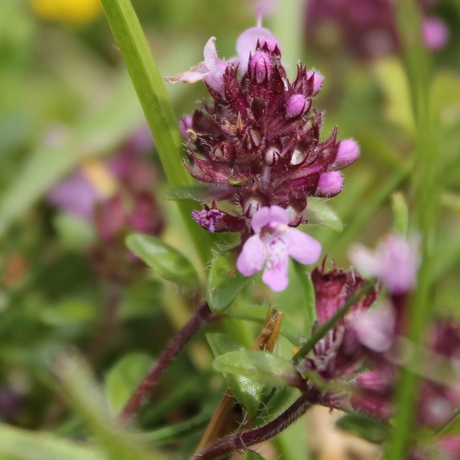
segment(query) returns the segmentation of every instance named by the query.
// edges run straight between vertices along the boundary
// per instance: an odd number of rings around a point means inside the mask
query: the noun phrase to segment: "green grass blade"
[[[152,55],[148,44],[130,0],[102,0],[102,4],[119,49],[122,55],[153,135],[160,159],[170,186],[174,188],[193,184],[193,180],[182,165],[181,142],[177,119],[167,94],[162,77]],[[197,251],[204,265],[210,260],[211,256],[209,237],[190,217],[190,213],[195,207],[189,202],[182,202],[178,205],[188,229],[192,236]]]

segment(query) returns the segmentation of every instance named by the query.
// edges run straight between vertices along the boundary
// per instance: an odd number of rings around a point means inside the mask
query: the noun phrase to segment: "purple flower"
[[[423,22],[422,26],[423,36],[424,41],[428,48],[432,50],[438,50],[444,47],[447,43],[449,39],[449,30],[444,22],[438,18],[434,17],[426,17]]]
[[[243,242],[251,232],[251,217],[257,209],[275,205],[287,210],[290,216],[289,225],[296,226],[309,222],[304,214],[309,196],[330,197],[339,194],[343,185],[343,176],[337,171],[349,166],[359,155],[358,145],[351,139],[340,141],[335,127],[330,136],[322,141],[323,114],[311,106],[323,83],[322,74],[298,64],[296,77],[290,82],[282,62],[279,42],[267,28],[255,27],[242,32],[236,44],[238,56],[225,63],[218,60],[213,41],[208,42],[203,63],[188,73],[166,79],[173,82],[204,80],[212,99],[194,111],[193,116],[182,118],[181,131],[188,136],[185,166],[192,176],[215,190],[224,189],[231,192],[226,198],[227,204],[221,207],[222,198],[216,195],[208,195],[207,203],[213,202],[225,215],[216,226],[208,226],[203,217],[195,216],[203,227],[213,231],[243,231]],[[203,72],[199,78],[195,78],[196,71]],[[229,210],[228,202],[236,206]]]
[[[397,234],[390,234],[379,244],[374,252],[361,245],[357,244],[350,247],[349,257],[353,264],[361,271],[369,275],[378,277],[383,283],[391,294],[395,295],[404,294],[413,290],[416,284],[417,278],[417,271],[420,264],[420,258],[418,250],[419,243],[417,238],[408,240],[402,236]]]
[[[165,77],[165,80],[171,83],[183,82],[184,83],[194,83],[203,80],[211,87],[220,92],[223,90],[223,75],[227,65],[225,61],[219,59],[215,45],[216,37],[211,37],[206,44],[203,51],[204,61],[193,67],[188,71],[169,77]]]
[[[320,243],[307,234],[288,226],[289,218],[287,211],[277,205],[269,207],[262,207],[253,216],[251,224],[255,234],[246,241],[237,260],[237,269],[245,276],[251,276],[264,268],[262,279],[273,291],[282,291],[288,286],[288,256],[303,264],[311,264],[317,261],[321,252],[321,247]]]

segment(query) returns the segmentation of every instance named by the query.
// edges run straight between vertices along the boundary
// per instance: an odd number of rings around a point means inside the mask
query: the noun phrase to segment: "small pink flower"
[[[219,92],[223,90],[223,77],[227,64],[225,61],[219,59],[215,45],[216,37],[211,37],[206,44],[203,51],[204,61],[193,67],[188,71],[169,77],[164,78],[167,82],[174,83],[180,82],[187,83],[194,83],[203,80],[213,88]]]
[[[362,272],[371,276],[375,276],[381,280],[391,294],[399,295],[412,291],[416,285],[417,277],[417,271],[420,264],[420,258],[418,250],[419,243],[417,239],[408,240],[402,236],[397,234],[390,234],[379,244],[374,252],[359,244],[355,244],[350,248],[349,257],[352,263]]]
[[[253,216],[251,224],[255,234],[246,241],[237,260],[237,269],[245,276],[251,276],[264,268],[262,279],[273,291],[282,291],[288,286],[288,256],[303,264],[313,264],[319,259],[321,252],[321,244],[310,236],[297,229],[288,226],[289,218],[287,211],[279,206],[274,205],[270,207],[262,207]]]

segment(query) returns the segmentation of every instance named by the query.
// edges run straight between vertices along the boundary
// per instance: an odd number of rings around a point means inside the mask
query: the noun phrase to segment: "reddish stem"
[[[277,435],[283,431],[303,415],[314,404],[319,402],[319,396],[316,389],[303,394],[285,411],[267,424],[257,428],[234,433],[217,441],[194,457],[193,460],[214,460],[219,458],[236,450],[246,449],[249,447],[267,440]]]
[[[126,422],[131,420],[145,400],[149,397],[156,385],[159,379],[169,365],[188,342],[203,325],[215,317],[209,307],[207,302],[203,302],[198,308],[190,319],[176,334],[168,344],[134,392],[124,407],[120,415],[121,419]]]

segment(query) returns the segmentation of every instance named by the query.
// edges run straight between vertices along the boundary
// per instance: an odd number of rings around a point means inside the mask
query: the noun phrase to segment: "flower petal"
[[[278,292],[285,290],[289,282],[288,277],[288,258],[280,259],[277,264],[273,265],[270,267],[265,268],[262,278],[263,282],[269,286],[273,291]]]
[[[305,264],[314,264],[320,258],[322,248],[320,243],[315,239],[309,235],[295,228],[290,228],[285,231],[287,238],[287,250],[290,256],[300,263]]]
[[[257,41],[266,38],[272,38],[273,34],[267,29],[260,27],[255,27],[247,30],[242,33],[238,38],[236,46],[239,59],[239,69],[241,74],[245,74],[247,70],[248,66],[249,59],[249,55],[254,53],[255,49],[256,49]]]
[[[253,235],[245,243],[237,260],[236,265],[239,272],[245,276],[251,276],[261,270],[266,258],[265,246],[258,236],[260,235]]]
[[[289,217],[287,211],[279,206],[275,205],[269,207],[263,207],[258,210],[254,215],[251,222],[251,226],[256,233],[259,233],[264,226],[275,223],[278,224],[283,224],[287,225],[289,221]]]

